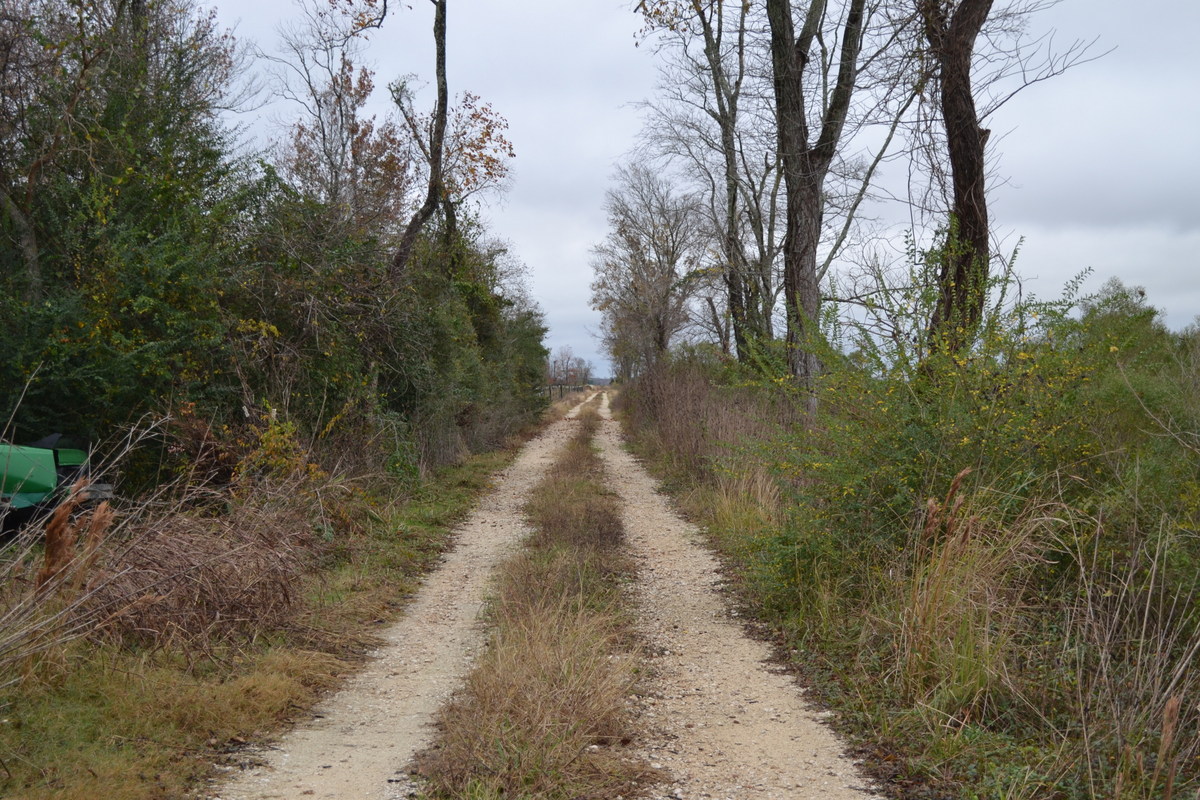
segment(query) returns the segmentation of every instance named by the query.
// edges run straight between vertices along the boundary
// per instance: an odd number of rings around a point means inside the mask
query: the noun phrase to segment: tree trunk
[[[26,300],[31,303],[36,302],[42,298],[42,276],[39,251],[36,233],[29,219],[16,204],[7,192],[0,190],[0,203],[17,230],[19,244],[25,264],[26,278]]]
[[[724,234],[722,239],[723,277],[727,293],[733,337],[739,361],[748,361],[751,351],[751,342],[762,337],[763,331],[756,326],[749,307],[746,260],[738,230],[741,183],[737,159],[738,154],[736,136],[739,102],[744,71],[745,21],[749,6],[744,4],[740,13],[737,35],[738,70],[732,80],[722,60],[723,18],[717,16],[717,28],[713,24],[713,18],[705,13],[699,2],[693,2],[693,9],[701,23],[705,46],[704,51],[712,81],[716,110],[709,112],[720,132],[725,195]],[[713,13],[724,14],[719,3]]]
[[[448,112],[448,90],[446,74],[446,0],[431,0],[435,6],[434,35],[436,50],[436,70],[437,94],[429,152],[430,169],[428,191],[423,204],[412,217],[403,234],[399,245],[390,265],[389,274],[393,280],[398,279],[403,273],[421,230],[435,212],[444,195],[443,176],[443,151]]]
[[[754,329],[747,307],[745,269],[746,260],[737,226],[740,209],[738,204],[739,184],[734,147],[734,119],[719,120],[725,164],[725,184],[726,196],[724,225],[725,229],[722,244],[724,267],[724,275],[734,341],[739,361],[746,362],[749,358],[751,350],[751,341],[759,338],[763,332]]]
[[[817,250],[823,213],[820,183],[813,180],[798,180],[789,185],[785,195],[788,205],[784,246],[785,258],[784,291],[787,313],[786,346],[787,359],[790,373],[805,389],[811,389],[820,368],[819,361],[811,346],[811,338],[818,334],[817,327],[820,295],[817,273]]]
[[[809,52],[825,12],[826,0],[811,0],[800,35],[795,33],[790,0],[766,0],[770,31],[779,146],[787,202],[784,250],[784,297],[788,328],[786,340],[788,367],[794,379],[811,393],[820,363],[811,349],[812,338],[816,336],[820,305],[817,259],[823,209],[823,186],[841,137],[855,84],[864,23],[865,0],[851,0],[843,30],[837,77],[815,143],[810,140],[804,93],[804,72],[809,62]],[[815,405],[810,396],[809,411]]]
[[[951,170],[953,201],[948,239],[943,251],[939,279],[939,297],[929,325],[930,350],[958,351],[970,345],[983,313],[990,258],[989,227],[985,185],[985,167],[984,154],[988,132],[980,127],[972,92],[971,66],[974,43],[990,11],[993,0],[962,0],[951,16],[939,0],[920,0],[918,5],[930,49],[937,60],[941,83],[941,106]]]
[[[710,296],[705,298],[706,303],[711,321],[718,338],[719,345],[723,354],[727,356],[731,355],[730,325],[726,324],[713,298]]]

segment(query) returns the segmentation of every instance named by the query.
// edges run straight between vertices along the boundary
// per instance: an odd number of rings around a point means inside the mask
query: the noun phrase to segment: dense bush
[[[235,40],[189,0],[15,0],[0,14],[0,438],[24,443],[57,431],[96,448],[92,463],[117,484],[116,514],[106,503],[91,513],[67,498],[45,524],[32,524],[0,545],[0,703],[13,723],[0,732],[4,768],[0,793],[43,797],[180,796],[186,781],[210,769],[214,743],[276,725],[349,666],[340,657],[365,650],[379,619],[395,610],[449,539],[449,526],[482,488],[487,456],[435,477],[427,473],[502,442],[541,412],[545,326],[507,252],[489,239],[459,183],[424,230],[403,272],[388,269],[400,232],[418,202],[420,144],[404,139],[397,124],[361,118],[371,76],[353,65],[353,41],[362,31],[354,3],[319,11],[321,23],[350,25],[344,37],[321,28],[344,53],[325,82],[309,73],[307,112],[346,148],[339,163],[321,159],[311,118],[293,126],[291,147],[251,154],[222,121],[243,66]],[[485,106],[472,118],[493,137],[455,129],[455,166],[474,170],[504,126]],[[300,42],[292,55],[305,59],[315,40]]]
[[[406,475],[455,460],[467,451],[493,445],[539,409],[544,326],[503,249],[494,245],[464,206],[448,230],[434,219],[404,274],[392,276],[386,267],[413,204],[417,170],[393,126],[357,118],[362,97],[338,119],[354,142],[353,163],[335,177],[363,202],[351,207],[321,183],[295,163],[303,154],[282,148],[272,166],[250,158],[220,120],[241,67],[235,42],[186,0],[127,6],[98,0],[76,4],[48,0],[19,6],[0,33],[12,46],[4,64],[0,140],[0,403],[8,438],[31,441],[55,430],[97,443],[142,417],[189,413],[205,420],[216,437],[255,425],[268,414],[288,421],[328,468],[383,469]],[[296,142],[305,141],[306,123],[296,124]],[[386,185],[365,181],[379,173],[390,177]]]
[[[904,782],[917,774],[959,797],[1157,797],[1200,784],[1196,672],[1190,667],[1199,647],[1197,504],[1200,476],[1195,332],[1170,333],[1139,292],[1111,282],[1095,296],[1049,303],[1028,300],[993,308],[973,349],[957,355],[929,354],[922,336],[878,336],[881,325],[846,326],[825,352],[817,415],[807,419],[791,382],[753,374],[711,358],[687,358],[645,379],[628,393],[630,416],[643,441],[708,488],[691,497],[722,548],[736,559],[743,588],[759,609],[789,634],[809,666],[832,677],[829,693],[874,737],[908,753],[908,762],[882,770]],[[921,330],[922,298],[909,295],[890,307],[892,329]]]

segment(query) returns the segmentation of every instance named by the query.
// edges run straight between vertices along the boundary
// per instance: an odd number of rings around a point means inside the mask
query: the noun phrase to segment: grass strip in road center
[[[640,661],[623,588],[634,569],[623,548],[623,534],[616,497],[604,488],[603,468],[590,443],[600,423],[593,409],[584,409],[578,431],[547,478],[534,491],[525,508],[534,530],[522,551],[502,566],[492,610],[493,636],[462,691],[441,711],[437,742],[417,759],[431,796],[441,798],[607,798],[632,795],[650,773],[646,764],[626,751],[635,727],[626,701],[633,689]]]

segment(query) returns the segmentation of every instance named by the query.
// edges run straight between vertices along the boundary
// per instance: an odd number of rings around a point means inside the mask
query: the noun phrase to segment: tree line
[[[644,371],[681,340],[706,341],[743,363],[773,361],[811,394],[834,318],[868,318],[879,308],[879,297],[907,281],[907,246],[880,247],[879,241],[900,239],[864,212],[873,202],[902,194],[908,230],[938,262],[927,287],[937,296],[920,334],[924,353],[968,351],[976,339],[997,263],[987,211],[988,119],[1014,93],[1089,58],[1089,46],[1080,41],[1058,51],[1028,34],[1030,16],[1046,4],[1017,0],[999,8],[990,0],[916,0],[884,3],[775,0],[730,3],[723,0],[642,0],[643,37],[660,55],[662,87],[645,106],[647,122],[637,149],[617,173],[607,200],[610,233],[594,250],[593,304],[603,313],[603,334],[619,372],[628,377]],[[880,185],[881,168],[901,165],[908,173],[907,186]]]
[[[194,0],[12,0],[0,14],[0,401],[9,422],[5,437],[31,440],[53,429],[96,442],[144,416],[202,419],[208,431],[236,433],[281,418],[319,449],[349,460],[367,453],[420,468],[451,460],[465,449],[491,443],[539,408],[545,358],[543,317],[522,284],[523,267],[478,218],[479,199],[502,187],[513,153],[502,116],[475,94],[449,92],[445,68],[446,1],[435,0],[436,98],[432,110],[423,109],[408,82],[390,84],[393,111],[380,118],[365,111],[376,77],[358,62],[366,37],[376,34],[388,14],[387,2],[300,0],[283,31],[279,52],[262,54],[239,42]],[[225,112],[255,107],[251,75],[264,63],[271,67],[265,90],[289,101],[295,118],[268,150],[247,148]]]

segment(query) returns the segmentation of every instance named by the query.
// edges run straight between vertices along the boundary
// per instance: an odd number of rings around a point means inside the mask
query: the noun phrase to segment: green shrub
[[[1012,284],[998,280],[974,345],[963,353],[930,352],[924,333],[931,293],[918,290],[884,292],[865,318],[830,327],[816,417],[798,416],[804,400],[786,379],[685,358],[627,391],[628,418],[645,446],[662,449],[669,468],[701,483],[689,502],[709,522],[714,541],[735,561],[742,591],[763,615],[786,633],[814,675],[828,676],[827,695],[863,724],[862,732],[906,753],[906,769],[970,797],[1154,797],[1200,786],[1196,677],[1187,665],[1200,648],[1198,504],[1200,471],[1197,333],[1170,333],[1139,291],[1111,282],[1094,296],[1046,302],[1028,298],[1010,303]],[[779,507],[758,515],[730,513],[753,498]],[[755,474],[771,476],[779,496],[752,487]],[[924,286],[921,263],[907,285]]]

